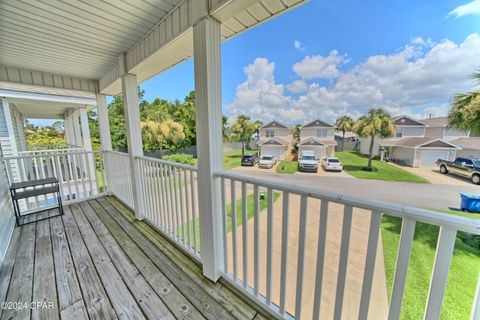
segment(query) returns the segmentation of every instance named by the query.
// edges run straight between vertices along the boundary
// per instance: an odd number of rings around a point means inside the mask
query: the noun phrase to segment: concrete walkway
[[[342,319],[357,319],[361,293],[370,219],[369,212],[355,208],[352,229],[347,272],[346,287]],[[339,258],[341,231],[343,219],[343,205],[330,204],[327,228],[326,253],[324,268],[323,288],[321,300],[321,319],[330,319],[333,315]],[[304,277],[304,286],[302,306],[303,311],[302,318],[311,318],[313,309],[316,272],[318,233],[319,224],[324,222],[319,219],[320,205],[320,200],[309,199],[307,215],[306,245]],[[299,218],[300,196],[290,196],[290,206],[288,228],[288,262],[286,300],[286,310],[293,315],[295,304],[299,226]],[[387,317],[388,309],[387,291],[384,267],[382,242],[379,240],[370,308],[370,319],[383,319]],[[281,261],[282,219],[282,195],[274,204],[273,245],[273,268],[272,272],[273,282],[273,302],[279,304]],[[266,209],[261,214],[259,221],[259,245],[260,293],[266,295],[267,219]],[[254,220],[250,219],[247,224],[248,232],[248,284],[253,287],[254,249]],[[237,252],[238,258],[237,265],[239,278],[243,280],[243,249],[242,226],[238,226],[237,231]],[[233,272],[232,239],[231,231],[228,236],[229,246],[229,272]]]

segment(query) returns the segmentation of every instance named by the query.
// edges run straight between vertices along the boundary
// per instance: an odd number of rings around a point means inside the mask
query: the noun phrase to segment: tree
[[[292,134],[294,138],[299,139],[300,139],[301,131],[301,126],[302,128],[301,124],[296,124],[294,128],[292,130]]]
[[[480,135],[480,90],[470,92],[457,94],[452,98],[452,107],[448,116],[448,127],[454,128],[463,131],[470,132],[477,135]],[[477,72],[472,75],[472,78],[476,80],[478,85],[480,85],[480,67]]]
[[[161,121],[149,120],[141,122],[142,136],[143,140],[147,143],[153,145],[158,145],[159,155],[161,160],[163,157],[163,146],[165,142],[173,144],[178,144],[182,142],[185,138],[184,129],[182,125],[168,118]]]
[[[251,135],[253,134],[255,130],[255,126],[254,125],[251,121],[250,117],[243,115],[239,115],[236,120],[235,123],[232,124],[231,129],[233,133],[237,135],[240,139],[242,143],[242,155],[246,154],[245,153],[245,146],[246,138],[250,139]]]
[[[393,122],[390,114],[381,108],[373,108],[375,109],[370,109],[367,115],[361,116],[353,127],[353,131],[357,133],[361,137],[370,137],[370,142],[368,162],[368,170],[372,170],[372,166],[371,166],[373,154],[373,148],[376,135],[381,138],[387,138],[395,135],[395,126]]]
[[[222,136],[225,142],[228,137],[228,117],[224,115],[222,115]]]
[[[341,151],[345,150],[344,149],[344,146],[345,134],[347,131],[351,131],[354,124],[354,120],[349,116],[345,115],[336,120],[335,127],[336,125],[336,129],[342,132],[342,140]]]

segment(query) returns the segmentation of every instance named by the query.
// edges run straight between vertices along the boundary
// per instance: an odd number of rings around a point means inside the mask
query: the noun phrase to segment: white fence
[[[352,312],[357,312],[358,319],[367,319],[370,308],[376,307],[371,298],[379,244],[381,218],[383,213],[403,219],[393,288],[387,314],[372,314],[369,318],[399,319],[416,222],[438,225],[440,229],[427,303],[425,309],[425,319],[439,319],[453,252],[457,230],[480,235],[480,221],[451,215],[326,192],[317,189],[227,172],[217,173],[222,185],[224,245],[224,275],[235,285],[282,317],[286,318],[305,319],[331,318],[335,319],[352,318]],[[347,280],[353,278],[359,288],[357,294],[347,291]],[[364,243],[363,254],[358,256],[353,246],[358,246],[357,242]],[[266,201],[266,215],[260,215],[262,206],[259,201]],[[369,222],[361,228],[358,224],[360,215]],[[326,238],[330,228],[337,228],[331,240]],[[480,303],[477,291],[477,300],[472,303],[477,311]],[[283,200],[276,206],[274,199],[281,196]],[[354,261],[357,256],[363,257],[363,261]],[[366,237],[363,242],[359,240],[362,234]],[[340,222],[337,227],[334,222],[340,218]],[[312,238],[316,239],[315,243],[308,242]],[[472,319],[479,317],[472,312]],[[361,275],[351,276],[360,271]],[[352,311],[352,306],[356,307],[357,311]],[[336,266],[336,270],[331,270],[332,266]]]
[[[105,193],[107,189],[103,153],[101,152],[90,152],[74,150],[69,151],[63,150],[58,152],[54,150],[52,151],[42,151],[37,153],[3,158],[8,177],[10,183],[53,177],[57,178],[59,182],[62,199],[65,203],[90,198]],[[44,195],[29,199],[22,200],[21,207],[25,210],[34,210],[52,205],[55,201],[55,195]]]

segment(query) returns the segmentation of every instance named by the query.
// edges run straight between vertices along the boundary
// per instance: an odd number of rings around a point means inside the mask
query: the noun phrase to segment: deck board
[[[0,310],[0,319],[144,319],[248,319],[259,318],[258,313],[232,291],[218,283],[214,283],[203,277],[201,268],[182,252],[147,224],[134,219],[130,211],[114,198],[106,197],[65,207],[65,215],[16,228],[0,272],[0,297],[2,301],[47,302],[54,301],[54,309],[21,310]]]

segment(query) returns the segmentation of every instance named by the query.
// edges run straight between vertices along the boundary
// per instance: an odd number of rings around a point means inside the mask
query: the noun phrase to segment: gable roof
[[[449,148],[462,149],[455,144],[446,141],[441,139],[434,139],[427,137],[408,137],[410,138],[394,139],[386,139],[380,140],[380,145],[387,147],[395,146],[415,148],[426,148],[430,147],[441,148]]]
[[[403,115],[394,118],[394,124],[398,126],[424,126],[426,125],[422,122],[412,118],[408,116]]]
[[[437,118],[432,118],[421,120],[424,124],[430,127],[446,127],[448,122],[448,118],[446,117],[435,117]]]
[[[480,137],[465,137],[461,138],[458,138],[451,141],[454,144],[464,149],[473,149],[480,150]]]
[[[260,128],[260,129],[269,128],[283,128],[288,129],[290,128],[286,125],[278,121],[272,121],[268,123]]]
[[[273,137],[266,140],[260,141],[259,143],[260,147],[262,145],[273,145],[284,146],[288,146],[289,144],[290,143],[281,138],[277,137]]]
[[[316,137],[305,137],[297,144],[298,146],[303,145],[326,145],[324,146],[331,145],[336,145],[336,141],[332,139],[320,139]]]
[[[323,121],[319,119],[317,119],[301,127],[302,128],[319,127],[335,128],[334,127],[334,126]]]

